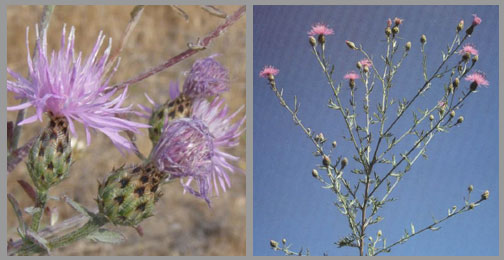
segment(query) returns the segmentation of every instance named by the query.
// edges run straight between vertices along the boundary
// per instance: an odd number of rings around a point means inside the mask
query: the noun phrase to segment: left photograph
[[[246,121],[245,115],[246,35],[245,6],[7,6],[7,78],[5,84],[7,91],[7,225],[7,255],[246,255],[246,163],[245,159]]]

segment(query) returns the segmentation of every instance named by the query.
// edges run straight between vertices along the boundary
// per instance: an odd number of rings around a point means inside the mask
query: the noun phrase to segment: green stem
[[[73,243],[81,239],[85,238],[89,235],[97,231],[99,228],[108,223],[108,221],[105,216],[99,214],[93,216],[85,225],[74,231],[61,237],[51,240],[47,245],[48,249],[53,249],[65,246]],[[44,253],[43,249],[33,243],[29,243],[22,246],[17,252],[13,252],[13,254],[22,255],[31,255],[37,253]],[[8,254],[11,255],[11,253]]]
[[[47,200],[47,190],[41,190],[37,191],[37,196],[35,206],[36,211],[33,215],[32,221],[30,229],[37,233],[39,229],[40,224],[44,211]]]

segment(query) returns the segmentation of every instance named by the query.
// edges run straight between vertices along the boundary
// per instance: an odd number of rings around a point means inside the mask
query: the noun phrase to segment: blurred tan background
[[[156,215],[140,223],[145,234],[142,238],[133,228],[108,225],[109,229],[120,230],[128,239],[120,245],[100,244],[87,240],[83,240],[65,248],[54,250],[53,255],[245,255],[246,227],[245,174],[236,173],[231,176],[232,188],[227,192],[212,198],[212,209],[208,208],[205,201],[184,193],[177,180],[163,187],[164,195],[156,206]],[[146,6],[141,19],[132,33],[121,55],[121,64],[111,83],[122,82],[176,55],[186,49],[188,42],[195,42],[209,33],[225,19],[208,14],[198,6],[180,6],[188,15],[188,21],[170,6]],[[164,102],[168,96],[168,85],[170,81],[184,81],[184,72],[189,70],[195,60],[216,53],[222,54],[217,59],[230,70],[231,91],[224,95],[233,112],[245,103],[245,14],[239,21],[230,27],[205,50],[137,84],[129,87],[127,104],[149,104],[143,95],[145,91],[158,102]],[[128,22],[133,6],[56,6],[48,32],[48,50],[58,49],[63,24],[67,23],[67,33],[72,25],[76,27],[75,49],[86,55],[91,51],[100,30],[113,39],[113,47],[117,46],[122,33]],[[67,195],[89,208],[96,208],[97,181],[115,166],[140,162],[135,155],[122,156],[105,135],[97,133],[92,136],[91,145],[75,153],[70,177],[49,192],[51,196]],[[35,24],[39,21],[42,6],[7,6],[7,63],[9,68],[23,75],[27,74],[25,38],[25,28],[30,25],[30,46],[32,51],[35,43]],[[22,179],[31,183],[23,161],[8,177],[8,192],[13,194],[23,208],[34,205],[16,181]],[[37,134],[40,128],[46,125],[45,121],[24,126],[19,145],[23,144],[31,137]],[[18,239],[16,228],[18,224],[12,208],[8,204],[8,238]],[[50,201],[50,206],[59,208],[59,221],[78,214],[62,202]],[[240,140],[240,146],[229,152],[242,158],[236,165],[245,171],[245,133]],[[137,136],[139,149],[146,155],[152,149],[146,130],[142,136]],[[216,6],[228,14],[234,12],[239,6]],[[19,104],[9,92],[8,106]],[[15,121],[16,112],[8,112],[8,120]],[[79,128],[79,141],[85,141],[85,133]],[[33,109],[28,109],[28,115],[33,115]],[[106,40],[101,51],[106,48]],[[246,115],[244,109],[240,116]]]

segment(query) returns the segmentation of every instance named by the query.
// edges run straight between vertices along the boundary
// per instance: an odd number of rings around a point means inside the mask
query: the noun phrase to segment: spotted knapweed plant
[[[154,215],[156,204],[166,184],[178,179],[184,191],[204,200],[211,207],[211,198],[230,187],[229,174],[240,170],[232,163],[240,158],[228,153],[230,148],[239,145],[239,137],[244,131],[245,118],[237,118],[240,111],[231,112],[221,94],[230,90],[229,70],[217,61],[217,54],[197,60],[187,74],[183,86],[172,84],[165,90],[170,93],[170,99],[158,104],[148,97],[154,107],[126,105],[128,86],[157,73],[205,49],[213,39],[239,19],[245,12],[244,5],[229,16],[215,7],[205,7],[207,11],[225,18],[225,22],[196,44],[189,44],[188,49],[179,55],[123,83],[111,85],[110,81],[116,71],[120,68],[118,55],[112,55],[112,40],[100,32],[90,54],[85,56],[75,50],[76,37],[74,26],[68,33],[65,25],[62,29],[60,50],[49,50],[47,45],[49,19],[55,6],[46,6],[41,23],[35,27],[36,42],[33,57],[30,51],[28,37],[31,32],[27,27],[26,37],[28,76],[23,76],[8,68],[12,80],[7,80],[7,90],[13,93],[16,99],[22,99],[18,105],[8,107],[8,111],[21,111],[15,124],[9,123],[9,146],[8,169],[9,173],[26,156],[26,172],[32,183],[20,180],[21,186],[34,201],[34,205],[23,210],[12,194],[8,194],[8,198],[19,220],[18,233],[22,239],[8,243],[8,255],[49,254],[51,250],[68,245],[85,238],[104,243],[116,243],[125,239],[122,234],[104,227],[108,223],[139,228],[139,224],[145,219]],[[90,210],[68,197],[50,194],[52,188],[58,185],[64,186],[64,180],[71,177],[73,158],[72,139],[78,127],[84,127],[88,146],[96,133],[104,133],[121,153],[135,153],[141,161],[130,165],[119,165],[108,173],[104,170],[103,179],[99,181],[96,199],[98,211]],[[53,209],[46,207],[49,199],[63,200],[84,216],[87,222],[62,236],[40,228],[47,224],[53,225]],[[49,121],[39,134],[17,149],[17,140],[22,126],[28,124],[41,124],[45,117]],[[134,134],[148,128],[153,150],[145,157],[136,146]],[[122,45],[143,12],[143,6],[136,6],[131,13],[131,20],[122,39]],[[24,119],[24,110],[32,106],[36,113]],[[23,211],[30,215],[30,222],[25,222]],[[99,55],[105,40],[108,44],[103,53]],[[43,221],[44,216],[49,217],[49,221]]]
[[[394,246],[401,244],[426,231],[437,231],[442,223],[460,214],[474,210],[489,198],[490,192],[483,189],[481,194],[473,195],[474,187],[469,184],[463,205],[449,208],[447,217],[433,218],[433,223],[417,229],[413,224],[405,230],[402,237],[392,242],[388,241],[380,226],[383,219],[380,210],[394,200],[394,191],[411,170],[417,160],[422,157],[427,158],[426,149],[435,136],[463,126],[464,117],[456,114],[469,98],[477,98],[477,91],[489,85],[484,73],[476,70],[479,58],[477,49],[469,41],[476,40],[472,36],[483,20],[474,14],[471,24],[465,28],[463,20],[453,26],[455,34],[452,41],[442,53],[441,61],[433,72],[427,71],[427,35],[420,35],[417,45],[399,36],[404,27],[403,18],[388,19],[384,27],[385,50],[383,54],[370,54],[359,44],[349,41],[345,42],[348,52],[359,52],[361,60],[355,60],[356,70],[344,73],[341,81],[335,80],[335,66],[330,63],[326,54],[334,44],[330,40],[335,31],[327,25],[320,23],[313,25],[308,34],[308,41],[312,53],[331,91],[327,108],[343,119],[344,139],[349,142],[354,154],[341,154],[336,141],[328,141],[323,132],[315,132],[302,123],[298,115],[300,107],[297,96],[291,106],[284,98],[280,70],[270,65],[264,67],[259,76],[265,78],[282,107],[290,113],[294,122],[313,143],[316,149],[314,155],[320,158],[320,164],[311,171],[313,178],[321,183],[323,188],[332,191],[336,197],[334,204],[346,219],[348,230],[346,235],[340,234],[336,246],[356,248],[357,254],[373,256],[389,252]],[[423,76],[415,95],[399,100],[391,96],[391,92],[400,91],[394,80],[395,75],[405,70],[401,66],[412,48],[419,48],[422,54]],[[280,242],[276,240],[269,240],[270,247],[287,255],[310,255],[308,250],[293,250],[284,237]],[[415,102],[428,91],[435,91],[436,99],[432,107],[416,109]],[[399,119],[409,120],[405,114],[413,114],[407,129],[397,129]],[[372,226],[377,226],[377,232],[372,234],[367,229]],[[407,143],[408,149],[402,150]]]

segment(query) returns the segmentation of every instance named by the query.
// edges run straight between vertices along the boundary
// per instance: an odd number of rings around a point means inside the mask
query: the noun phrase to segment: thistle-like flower
[[[219,185],[223,191],[230,187],[230,181],[227,172],[233,172],[238,169],[227,161],[240,159],[227,153],[222,150],[239,145],[238,138],[244,130],[240,128],[244,122],[245,117],[231,125],[231,121],[238,112],[228,115],[228,108],[219,97],[210,102],[204,99],[200,99],[195,102],[192,113],[192,118],[183,118],[175,120],[166,124],[161,138],[153,150],[152,159],[160,170],[165,172],[176,178],[180,178],[181,183],[186,191],[203,199],[210,205],[209,196],[214,192],[219,195]],[[198,188],[196,189],[191,186],[192,181],[196,181]]]
[[[334,34],[334,30],[330,28],[326,25],[322,23],[318,23],[314,25],[313,25],[311,29],[308,33],[309,36],[330,35],[332,35]]]
[[[360,78],[359,74],[358,74],[354,72],[350,72],[344,75],[344,79],[345,79],[349,80],[349,84],[350,88],[356,87],[355,86],[355,80]]]
[[[484,73],[480,72],[475,72],[469,75],[464,78],[465,80],[471,82],[470,89],[473,91],[475,91],[479,85],[486,86],[490,85],[489,84]]]
[[[132,113],[129,107],[121,107],[126,98],[127,87],[121,94],[114,98],[115,90],[106,92],[111,75],[105,79],[105,69],[111,48],[111,39],[101,58],[97,58],[99,50],[106,36],[100,33],[91,53],[87,58],[83,60],[81,53],[76,54],[74,49],[75,35],[74,26],[71,30],[66,43],[66,30],[64,25],[62,32],[60,51],[54,51],[48,56],[47,49],[47,31],[40,32],[37,25],[37,54],[32,61],[29,51],[27,57],[29,77],[25,78],[8,68],[8,72],[16,81],[7,80],[7,89],[15,94],[16,98],[26,98],[26,102],[16,106],[8,107],[8,111],[24,109],[33,106],[36,110],[35,115],[31,116],[20,122],[21,125],[31,123],[37,120],[42,121],[44,112],[49,112],[55,117],[60,117],[65,119],[72,134],[76,135],[74,121],[80,122],[85,127],[88,145],[91,139],[90,129],[94,129],[106,134],[120,151],[127,150],[135,150],[134,146],[125,138],[118,134],[123,131],[139,132],[137,128],[145,128],[150,126],[123,119],[117,116]],[[26,38],[26,45],[29,50],[28,36],[29,31],[27,27]],[[118,62],[113,70],[117,70]]]
[[[217,95],[229,90],[229,71],[224,66],[214,59],[218,55],[214,54],[206,58],[198,60],[194,63],[183,85],[183,93],[191,98],[207,97]]]
[[[276,76],[279,72],[279,70],[274,67],[270,65],[269,66],[265,66],[261,72],[259,74],[260,77],[266,78],[270,78],[272,76]]]
[[[471,55],[478,55],[478,51],[473,44],[465,44],[461,50],[459,52],[460,55],[465,55],[463,54],[469,53]]]

